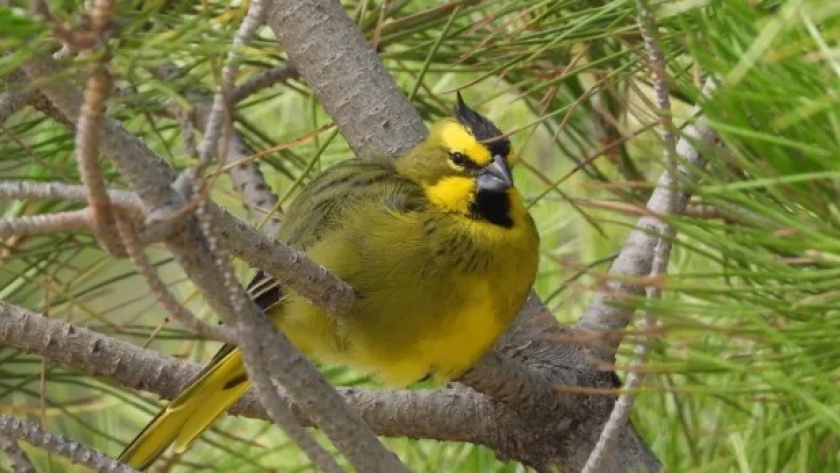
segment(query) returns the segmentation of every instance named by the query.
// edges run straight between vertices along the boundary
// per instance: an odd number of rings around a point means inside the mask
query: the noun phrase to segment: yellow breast
[[[430,215],[417,214],[389,215],[366,212],[364,222],[349,221],[343,232],[322,241],[308,252],[310,256],[356,288],[359,297],[351,312],[338,324],[316,306],[291,293],[282,311],[280,326],[299,349],[325,362],[342,364],[373,373],[386,385],[406,386],[430,374],[441,380],[456,377],[472,366],[502,334],[517,315],[536,274],[538,238],[525,209],[517,209],[517,225],[509,229],[478,223],[466,218],[442,216],[446,221],[431,235],[423,233]],[[466,247],[479,255],[482,265],[456,263]],[[454,247],[462,248],[456,253],[439,251]],[[453,235],[460,239],[453,244]]]

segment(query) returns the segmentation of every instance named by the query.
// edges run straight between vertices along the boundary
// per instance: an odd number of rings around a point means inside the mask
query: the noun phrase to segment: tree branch
[[[486,446],[492,449],[500,459],[513,459],[532,464],[539,464],[538,456],[545,453],[534,446],[542,443],[541,436],[562,433],[560,437],[552,437],[550,444],[566,445],[570,455],[578,451],[577,427],[584,424],[570,419],[551,417],[549,424],[544,425],[522,417],[507,405],[460,385],[448,389],[415,391],[411,390],[386,391],[350,388],[337,389],[344,399],[376,433],[383,436],[468,442]],[[150,391],[170,400],[180,394],[201,370],[202,365],[163,355],[156,351],[145,349],[54,319],[49,319],[0,300],[0,342],[11,347],[42,356],[46,359],[98,376],[107,377],[129,388]],[[644,452],[642,440],[630,430],[619,437],[619,447],[636,454],[618,458],[608,457],[605,466],[608,470],[653,471],[656,465],[655,459],[639,452]],[[253,391],[247,394],[229,410],[231,414],[270,420]],[[305,408],[294,405],[294,413],[302,425],[314,425]],[[567,471],[577,471],[586,459],[586,451],[582,452],[582,457],[562,462]],[[545,412],[546,417],[553,416],[554,412]]]
[[[48,360],[97,376],[104,376],[131,389],[153,392],[167,399],[175,398],[204,367],[200,364],[169,357],[153,350],[144,349],[68,323],[46,317],[0,300],[0,342],[7,346],[41,356]],[[378,435],[474,442],[490,446],[500,442],[493,437],[507,434],[491,427],[500,412],[507,412],[508,423],[513,424],[516,418],[515,413],[505,406],[479,394],[461,389],[452,389],[440,391],[386,391],[351,388],[338,388],[344,399]],[[249,392],[229,410],[231,414],[270,420],[254,393]],[[315,425],[303,409],[293,405],[296,417],[302,425]],[[491,412],[494,416],[480,416]]]
[[[0,417],[0,435],[11,438],[24,440],[33,445],[44,449],[51,453],[67,458],[72,462],[99,471],[105,471],[117,473],[128,473],[137,471],[115,461],[111,458],[88,447],[83,444],[67,439],[61,435],[49,433],[34,423],[18,419],[3,413]]]
[[[37,215],[6,219],[0,219],[0,238],[7,238],[13,236],[20,237],[68,231],[89,230],[91,226],[89,209],[80,210],[63,212],[43,215]]]
[[[5,181],[0,183],[0,199],[58,200],[83,203],[87,202],[87,191],[84,186],[61,183],[48,183],[37,181]],[[141,202],[134,193],[120,190],[108,190],[109,199],[122,210],[131,212],[136,216],[142,216]]]
[[[664,145],[664,155],[666,162],[666,173],[676,172],[678,166],[675,146],[676,140],[673,123],[671,117],[672,113],[665,57],[658,39],[656,20],[644,0],[636,0],[637,10],[637,21],[648,55],[648,63],[653,73],[653,77],[656,100],[656,112],[659,117],[659,132]],[[640,388],[644,381],[645,372],[640,369],[647,359],[648,351],[648,340],[641,336],[634,349],[634,354],[625,384],[624,391],[619,397],[604,427],[601,435],[586,464],[583,469],[583,473],[595,473],[601,470],[601,464],[608,450],[613,446],[621,428],[627,423],[637,395],[636,390]],[[675,235],[673,227],[660,219],[656,245],[654,251],[650,279],[656,281],[666,274],[670,257],[673,239]],[[653,333],[657,324],[656,313],[647,309],[639,328]],[[661,296],[661,286],[654,284],[645,288],[648,301],[659,300]],[[678,187],[670,190],[671,200],[667,210],[675,210],[679,192],[688,193]]]
[[[290,59],[326,110],[338,125],[342,134],[359,157],[400,155],[422,141],[427,134],[427,129],[419,115],[394,82],[362,34],[348,16],[340,3],[334,0],[265,0],[269,3],[266,21]]]
[[[237,103],[255,94],[261,90],[299,77],[299,73],[293,63],[288,62],[279,66],[269,69],[258,74],[236,87],[231,95],[232,102]]]
[[[675,149],[680,160],[675,173],[664,171],[647,204],[648,215],[641,217],[626,241],[610,270],[611,280],[606,283],[607,290],[598,292],[577,324],[577,328],[590,332],[594,338],[590,345],[594,356],[608,363],[614,363],[615,353],[622,338],[619,332],[630,323],[635,310],[627,304],[629,298],[643,294],[645,290],[645,277],[650,274],[658,240],[662,235],[660,231],[660,220],[663,215],[679,215],[685,210],[690,196],[690,188],[699,178],[697,171],[705,166],[705,160],[695,145],[709,146],[717,142],[717,134],[706,122],[705,117],[699,116],[694,123],[686,128]],[[704,86],[702,93],[707,97],[714,89],[714,83],[710,78]],[[695,109],[695,113],[699,113],[701,109],[699,105]]]
[[[7,455],[11,468],[14,473],[37,473],[25,452],[21,449],[16,440],[6,435],[0,434],[0,447]]]
[[[258,231],[248,224],[231,215],[211,202],[206,207],[216,226],[215,230],[221,246],[232,254],[269,273],[281,283],[290,286],[307,299],[320,305],[331,314],[345,313],[354,300],[352,288],[298,251],[289,247]],[[109,117],[103,118],[102,153],[116,165],[132,186],[149,214],[149,219],[171,224],[159,233],[152,232],[155,238],[165,238],[182,230],[181,224],[172,225],[168,218],[185,208],[186,199],[169,184],[177,182],[177,173],[138,139]],[[60,70],[51,58],[43,57],[29,61],[24,67],[55,107],[51,109],[59,121],[70,126],[77,117],[72,113],[82,105],[81,93],[70,84],[52,79],[60,74]],[[146,241],[141,234],[140,241]]]

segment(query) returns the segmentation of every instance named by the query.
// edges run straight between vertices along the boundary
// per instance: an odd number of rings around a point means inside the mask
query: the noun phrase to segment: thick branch
[[[359,157],[395,156],[406,152],[425,138],[427,130],[421,118],[392,79],[362,34],[349,17],[339,2],[334,0],[265,0],[269,3],[266,21],[289,57],[321,103],[339,127],[343,135]]]

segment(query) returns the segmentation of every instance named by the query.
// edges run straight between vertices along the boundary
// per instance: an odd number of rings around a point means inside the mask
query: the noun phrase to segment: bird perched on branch
[[[289,288],[279,288],[262,273],[250,284],[257,303],[300,351],[326,363],[342,364],[375,374],[384,384],[403,387],[430,375],[441,381],[456,378],[472,366],[508,328],[523,305],[536,274],[538,258],[538,234],[510,174],[516,158],[509,141],[491,121],[467,106],[459,94],[454,116],[437,122],[424,142],[396,159],[348,160],[326,170],[307,185],[287,210],[278,238],[301,251],[352,286],[358,299],[339,321]],[[239,349],[226,345],[183,393],[158,414],[120,456],[120,460],[136,468],[147,468],[171,443],[183,451],[250,387]]]

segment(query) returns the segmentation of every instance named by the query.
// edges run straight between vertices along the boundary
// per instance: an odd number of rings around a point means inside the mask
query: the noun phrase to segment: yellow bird
[[[282,291],[261,272],[250,285],[257,303],[300,351],[326,363],[341,364],[375,374],[385,385],[403,387],[430,375],[440,381],[455,378],[471,367],[507,329],[525,301],[537,271],[539,238],[534,223],[513,183],[510,166],[516,161],[509,141],[491,121],[467,106],[459,95],[454,117],[437,122],[424,142],[396,159],[348,160],[331,167],[311,181],[289,207],[278,239],[300,250],[354,287],[358,299],[340,323],[290,289]],[[146,468],[172,443],[182,452],[250,387],[239,349],[227,345],[180,395],[159,413],[118,458],[134,468]]]

